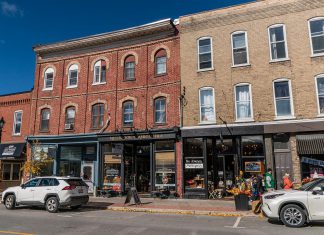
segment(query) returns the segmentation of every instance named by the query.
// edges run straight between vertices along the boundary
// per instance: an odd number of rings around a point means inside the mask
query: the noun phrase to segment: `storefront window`
[[[242,156],[264,156],[264,149],[263,140],[263,136],[242,136]]]
[[[121,155],[105,155],[104,160],[104,178],[103,185],[104,189],[109,189],[117,192],[121,192]]]
[[[80,176],[81,172],[82,149],[82,147],[80,146],[62,146],[61,149],[60,171],[60,175],[63,176]]]
[[[322,155],[317,155],[307,156],[309,155],[305,156],[301,157],[301,158],[302,178],[304,179],[308,177],[311,178],[323,177],[324,175],[324,156]]]
[[[38,175],[39,176],[46,176],[53,175],[54,159],[56,156],[56,148],[55,146],[45,145],[40,145],[36,144],[38,145],[34,145],[32,149],[33,153],[33,156],[34,160],[39,161],[46,161],[46,162],[45,166],[44,164]]]
[[[216,149],[218,154],[231,154],[236,152],[233,145],[233,140],[231,139],[222,139],[224,140],[217,139],[216,142]]]
[[[168,140],[166,141],[158,141],[155,143],[155,147],[156,151],[163,151],[174,150],[174,145],[175,145],[174,141],[170,141]]]
[[[167,187],[172,190],[175,190],[175,152],[159,152],[155,154],[155,173],[156,177],[155,182],[155,186],[158,188],[162,188]]]
[[[2,180],[9,181],[19,181],[21,173],[20,175],[21,164],[19,163],[4,163],[2,166],[3,172],[2,176]]]

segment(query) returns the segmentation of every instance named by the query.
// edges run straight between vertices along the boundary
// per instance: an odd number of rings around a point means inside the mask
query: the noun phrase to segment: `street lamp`
[[[0,120],[0,142],[1,144],[2,130],[5,123],[3,116]]]

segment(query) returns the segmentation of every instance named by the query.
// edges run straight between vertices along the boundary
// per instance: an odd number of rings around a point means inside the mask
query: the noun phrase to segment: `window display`
[[[112,190],[117,192],[121,192],[121,155],[105,155],[104,170],[104,175],[103,188],[106,189]]]
[[[155,181],[155,186],[158,188],[169,187],[169,189],[171,189],[175,190],[175,152],[159,152],[155,154],[155,172],[156,176]]]

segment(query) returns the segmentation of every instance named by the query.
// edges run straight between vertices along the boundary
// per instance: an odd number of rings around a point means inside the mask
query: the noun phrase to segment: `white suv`
[[[291,227],[299,227],[303,226],[306,222],[315,221],[324,221],[324,178],[319,178],[305,184],[298,190],[281,190],[267,193],[262,196],[262,210],[267,217],[273,219],[278,219],[282,221],[286,226]]]
[[[78,208],[83,205],[87,203],[89,199],[88,192],[88,187],[86,183],[80,178],[74,177],[38,177],[28,181],[20,186],[10,187],[2,193],[2,201],[7,209],[13,209],[19,205],[44,206],[48,212],[54,213],[57,212],[60,207],[66,207],[68,206],[74,209]]]

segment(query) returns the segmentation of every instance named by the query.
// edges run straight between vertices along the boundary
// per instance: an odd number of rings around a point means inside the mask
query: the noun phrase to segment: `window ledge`
[[[75,132],[74,128],[73,130],[64,129],[64,132]]]
[[[130,80],[124,79],[123,82],[135,82],[136,80],[137,79],[132,79]]]
[[[52,88],[43,88],[42,91],[52,91],[54,89]]]
[[[241,119],[235,120],[235,123],[242,123],[248,122],[252,122],[256,121],[252,118],[250,119]]]
[[[155,74],[154,77],[156,78],[165,76],[169,75],[166,73],[162,73],[164,74]]]
[[[39,130],[39,133],[49,133],[49,130]]]
[[[168,124],[166,123],[155,123],[154,126],[166,126]]]
[[[230,66],[233,68],[248,67],[251,67],[251,65],[249,62],[248,64],[244,64],[234,65]]]
[[[281,117],[275,117],[274,120],[287,120],[296,119],[296,117],[294,116],[283,116]]]
[[[198,69],[197,72],[199,73],[200,72],[213,71],[214,69],[214,67],[210,68],[202,69]]]
[[[270,60],[269,62],[270,64],[279,62],[283,62],[290,61],[290,58],[285,58],[283,59],[278,59]]]
[[[12,136],[17,137],[21,136],[21,133],[17,134],[12,134]]]
[[[319,53],[317,54],[313,54],[312,53],[311,58],[321,57],[324,57],[324,53]]]
[[[104,85],[108,83],[106,82],[102,82],[100,83],[92,83],[93,86],[102,85]]]
[[[206,122],[199,122],[198,125],[211,125],[216,124],[216,121],[210,121]]]
[[[77,88],[79,86],[76,85],[74,86],[68,86],[65,88],[70,89]]]
[[[320,118],[324,118],[324,114],[318,114],[317,117]]]

